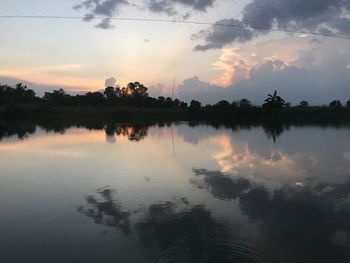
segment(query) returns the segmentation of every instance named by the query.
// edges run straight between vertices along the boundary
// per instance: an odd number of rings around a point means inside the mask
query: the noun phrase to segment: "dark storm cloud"
[[[330,22],[330,26],[334,27],[335,28],[339,31],[340,34],[345,35],[350,35],[350,19],[344,18],[337,18]]]
[[[106,29],[110,29],[115,27],[109,22],[112,22],[108,18],[109,17],[113,16],[116,12],[118,12],[121,6],[129,5],[128,1],[124,0],[86,0],[74,6],[75,11],[76,10],[86,10],[87,12],[83,20],[86,21],[90,21],[96,17],[94,16],[98,16],[107,17],[107,18],[103,18],[102,19],[100,23],[96,25],[97,28]]]
[[[160,1],[156,0],[150,0],[147,7],[148,7],[149,10],[154,13],[164,13],[170,16],[174,15],[177,13],[170,2],[164,0]]]
[[[107,18],[103,19],[100,21],[101,22],[95,25],[96,28],[105,29],[112,29],[116,27],[110,23],[111,21],[111,19]]]
[[[213,28],[211,31],[203,30],[197,33],[192,35],[192,39],[200,39],[204,37],[206,44],[201,45],[197,45],[193,50],[200,51],[205,51],[209,49],[221,48],[225,45],[234,41],[241,42],[245,42],[252,39],[254,36],[254,31],[244,26],[244,25],[241,21],[234,19],[224,19],[216,22],[220,25],[235,25],[236,27],[217,26],[213,26]]]
[[[205,50],[218,48],[236,41],[244,42],[249,40],[255,35],[246,28],[263,28],[267,30],[254,30],[256,34],[268,33],[272,28],[292,30],[308,30],[328,34],[333,34],[350,35],[350,20],[343,15],[349,14],[350,8],[350,0],[311,0],[307,1],[303,0],[253,0],[244,7],[242,13],[242,20],[238,21],[233,19],[225,21],[235,25],[241,25],[243,29],[237,29],[233,30],[229,27],[224,27],[219,29],[215,26],[201,33],[206,44],[196,46],[194,50]],[[248,32],[248,37],[236,37],[241,35],[245,36]],[[240,35],[238,30],[242,30]]]
[[[174,5],[179,4],[185,7],[192,9],[196,11],[205,12],[208,8],[213,6],[213,3],[217,0],[150,0],[148,3],[148,8],[151,12],[156,13],[164,13],[170,16],[173,15],[178,14]],[[187,13],[184,17],[188,17]]]
[[[195,10],[202,11],[206,11],[207,8],[213,6],[213,3],[217,0],[174,0],[173,2],[181,3],[182,4],[186,6],[188,6],[194,9]]]
[[[97,17],[101,17],[101,21],[94,27],[104,29],[110,29],[115,27],[111,23],[110,17],[114,15],[119,11],[122,6],[126,6],[128,5],[141,8],[142,9],[146,9],[153,13],[164,14],[171,16],[178,15],[179,13],[176,6],[181,6],[188,9],[200,12],[205,12],[208,8],[213,6],[213,4],[216,0],[147,0],[145,6],[138,6],[138,4],[133,4],[126,0],[85,0],[74,6],[74,10],[84,10],[87,12],[84,17],[83,21],[89,22]],[[190,14],[191,13],[187,12],[182,15],[183,19],[189,18]]]

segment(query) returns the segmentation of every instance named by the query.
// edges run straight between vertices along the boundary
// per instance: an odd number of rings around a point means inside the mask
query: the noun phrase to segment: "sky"
[[[170,96],[175,76],[175,95],[184,100],[198,99],[204,103],[214,103],[220,100],[237,101],[246,97],[256,104],[261,104],[268,94],[276,90],[287,101],[297,105],[302,99],[314,104],[324,104],[338,98],[343,102],[350,100],[350,40],[326,35],[350,37],[350,0],[143,0],[65,0],[61,1],[47,0],[2,0],[0,4],[0,83],[13,84],[20,81],[26,84],[40,95],[47,91],[60,88],[72,93],[102,90],[108,83],[123,86],[130,82],[139,81],[149,88],[150,96]],[[119,17],[137,19],[157,19],[174,21],[203,22],[209,24],[199,24],[130,20],[112,20],[107,17]],[[33,16],[76,17],[76,19],[5,18],[1,16]],[[315,32],[321,35],[308,34],[304,32]]]

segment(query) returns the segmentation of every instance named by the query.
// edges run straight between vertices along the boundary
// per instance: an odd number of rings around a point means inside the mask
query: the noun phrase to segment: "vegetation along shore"
[[[306,101],[301,101],[299,105],[292,106],[278,95],[276,90],[273,94],[268,94],[262,105],[254,105],[246,98],[231,101],[222,100],[212,105],[203,105],[198,101],[194,99],[189,103],[168,97],[161,97],[156,98],[149,96],[147,87],[138,82],[131,82],[125,88],[115,87],[106,87],[103,92],[88,92],[82,95],[70,95],[62,89],[46,92],[43,97],[37,96],[33,90],[20,83],[13,87],[6,85],[0,85],[0,119],[14,119],[37,120],[54,119],[77,120],[90,119],[113,120],[149,120],[184,121],[262,121],[305,122],[350,122],[350,100],[343,106],[339,100],[330,101],[329,105],[312,106]]]

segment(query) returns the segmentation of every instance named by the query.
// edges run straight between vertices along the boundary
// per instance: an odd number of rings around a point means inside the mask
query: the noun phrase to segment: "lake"
[[[62,263],[123,262],[285,262],[290,263],[333,262],[350,262],[350,126],[290,126],[274,124],[232,125],[190,123],[81,125],[77,126],[23,124],[18,123],[14,125],[3,124],[0,130],[0,254],[1,262],[57,262]]]

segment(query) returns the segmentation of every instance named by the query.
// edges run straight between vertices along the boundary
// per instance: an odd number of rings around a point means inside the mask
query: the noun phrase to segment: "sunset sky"
[[[85,17],[85,19],[54,19],[0,18],[0,83],[13,84],[19,81],[26,83],[40,94],[45,90],[60,88],[73,92],[102,90],[105,86],[105,80],[114,76],[117,84],[123,86],[132,81],[139,81],[145,84],[153,96],[170,95],[174,76],[176,76],[176,95],[182,99],[195,98],[209,104],[220,99],[237,100],[246,97],[257,103],[261,103],[267,93],[277,90],[288,102],[297,103],[303,99],[320,104],[335,99],[350,100],[350,40],[346,39],[306,34],[299,31],[317,32],[323,34],[350,37],[350,0],[205,0],[65,0],[61,1],[47,0],[1,0],[0,5],[0,16],[62,16]],[[112,17],[180,20],[237,25],[243,28],[163,22],[108,20]],[[299,33],[276,32],[276,29],[298,31]]]

